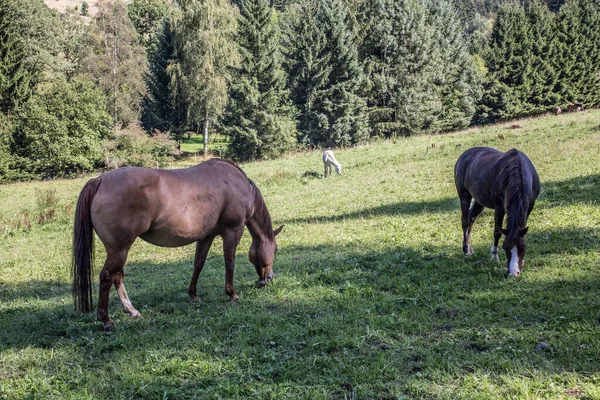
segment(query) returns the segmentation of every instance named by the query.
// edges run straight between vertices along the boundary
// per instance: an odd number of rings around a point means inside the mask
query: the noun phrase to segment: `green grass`
[[[186,138],[181,144],[181,151],[185,153],[190,157],[194,155],[197,156],[202,154],[204,148],[203,135],[191,135],[189,139]],[[223,153],[227,146],[227,138],[221,135],[215,135],[209,135],[209,149],[214,155],[218,156]]]
[[[134,305],[143,313],[138,321],[122,313],[116,292],[111,292],[110,311],[117,328],[109,333],[101,332],[93,314],[78,314],[71,305],[69,273],[73,206],[85,179],[23,183],[0,187],[0,398],[113,399],[260,398],[355,399],[541,399],[600,398],[600,207],[600,111],[517,121],[524,128],[509,130],[507,124],[444,135],[411,138],[335,151],[344,173],[323,180],[320,152],[298,154],[274,161],[247,164],[242,167],[261,189],[276,225],[287,224],[279,237],[273,285],[257,289],[255,272],[247,259],[249,235],[245,234],[238,252],[235,286],[241,302],[231,305],[223,291],[224,271],[220,241],[215,241],[199,283],[201,303],[188,304],[186,291],[192,270],[193,246],[175,249],[157,248],[141,241],[135,242],[125,269],[127,290]],[[528,249],[523,272],[519,279],[505,279],[505,255],[500,264],[489,260],[494,214],[488,209],[475,224],[472,241],[476,254],[468,259],[462,255],[459,208],[452,175],[453,164],[462,151],[476,145],[522,149],[535,163],[544,188],[529,221]],[[43,225],[37,222],[36,191],[56,189],[55,220]],[[96,270],[102,266],[103,249],[96,249]],[[29,211],[30,229],[18,223]]]

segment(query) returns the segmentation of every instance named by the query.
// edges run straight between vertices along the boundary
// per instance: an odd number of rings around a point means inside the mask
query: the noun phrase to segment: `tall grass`
[[[186,291],[191,275],[194,246],[164,250],[138,240],[130,251],[125,280],[131,300],[143,315],[136,321],[121,312],[117,294],[111,291],[110,312],[117,326],[113,332],[103,334],[93,316],[72,311],[69,276],[72,212],[84,179],[17,184],[0,187],[0,223],[4,225],[0,255],[0,398],[134,399],[237,398],[377,399],[400,398],[484,399],[497,398],[600,398],[600,209],[600,111],[594,111],[518,121],[522,128],[511,130],[507,124],[444,135],[399,139],[335,152],[344,174],[323,179],[320,153],[314,152],[242,166],[263,192],[275,225],[287,224],[279,236],[274,283],[263,289],[256,288],[257,277],[247,258],[250,239],[246,233],[238,250],[235,284],[241,302],[231,305],[223,291],[224,271],[220,241],[214,244],[199,283],[201,303],[188,304]],[[543,190],[529,221],[528,250],[520,279],[506,279],[504,253],[500,263],[489,261],[489,248],[492,242],[493,213],[486,210],[474,226],[472,240],[475,256],[462,256],[459,208],[452,173],[454,162],[466,148],[481,145],[525,151],[534,163],[542,180]],[[35,190],[56,190],[56,217],[46,224],[31,223],[29,230],[12,226],[24,210],[36,210]],[[103,260],[102,246],[97,246],[96,260]]]

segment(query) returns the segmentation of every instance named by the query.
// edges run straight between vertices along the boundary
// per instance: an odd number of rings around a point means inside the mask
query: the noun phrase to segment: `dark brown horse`
[[[132,317],[139,317],[140,313],[131,304],[123,283],[123,269],[129,249],[137,237],[155,245],[167,247],[178,247],[196,242],[194,269],[188,291],[191,301],[197,301],[197,281],[214,238],[218,235],[222,237],[226,272],[225,291],[232,301],[238,300],[233,284],[236,250],[246,225],[252,237],[249,257],[257,272],[261,286],[266,285],[273,276],[272,266],[277,246],[275,237],[283,227],[273,230],[269,213],[259,190],[243,171],[231,163],[218,159],[212,159],[193,167],[176,170],[163,170],[131,167],[115,170],[89,181],[80,194],[75,214],[72,275],[75,306],[85,313],[93,310],[92,292],[93,240],[95,231],[104,245],[107,255],[104,266],[100,272],[100,283],[97,319],[103,323],[103,329],[108,330],[114,327],[108,313],[108,299],[111,286],[115,286],[125,311]]]
[[[501,234],[505,235],[503,246],[507,256],[507,271],[510,276],[518,276],[521,272],[525,251],[525,236],[528,230],[527,221],[540,191],[540,183],[538,175],[530,159],[523,153],[515,149],[510,150],[505,153],[495,149],[486,147],[475,147],[464,152],[455,164],[455,182],[461,206],[463,237],[463,251],[466,256],[474,253],[470,243],[470,235],[473,224],[485,207],[495,210],[494,244],[491,249],[492,259],[498,260],[498,244]],[[507,218],[507,229],[502,228],[505,214]],[[471,207],[472,198],[474,201]]]

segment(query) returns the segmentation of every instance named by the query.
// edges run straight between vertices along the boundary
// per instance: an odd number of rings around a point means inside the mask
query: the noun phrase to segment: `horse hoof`
[[[189,302],[192,303],[199,303],[200,301],[198,297],[196,296],[192,297],[190,297]]]
[[[237,302],[239,301],[239,297],[235,294],[231,296],[229,301],[232,302]]]
[[[141,313],[139,311],[135,310],[129,313],[129,314],[131,318],[136,319],[140,318],[141,317]]]

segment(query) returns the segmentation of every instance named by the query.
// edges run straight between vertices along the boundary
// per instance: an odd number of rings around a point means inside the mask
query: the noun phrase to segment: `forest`
[[[207,156],[209,136],[220,135],[227,140],[226,156],[237,161],[273,159],[300,149],[352,146],[383,138],[446,132],[551,112],[574,103],[584,109],[600,106],[600,0],[541,1],[441,0],[132,0],[103,0],[93,12],[85,1],[61,14],[47,7],[42,0],[0,0],[0,182],[68,176],[85,171],[114,168],[125,165],[162,166],[178,154],[178,146],[193,134],[202,134]]]

